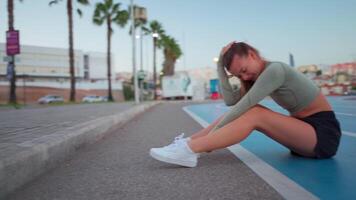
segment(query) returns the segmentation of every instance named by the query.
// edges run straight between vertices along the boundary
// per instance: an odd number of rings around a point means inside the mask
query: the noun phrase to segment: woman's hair
[[[236,42],[238,43],[233,43],[232,45],[227,52],[223,55],[223,60],[222,58],[223,63],[222,63],[224,67],[228,70],[229,70],[233,57],[236,55],[243,57],[247,56],[250,51],[252,51],[258,57],[262,60],[264,60],[260,55],[258,51],[258,50],[251,46],[246,43],[242,42]],[[254,83],[254,81],[244,81],[240,79],[241,84],[244,88],[245,91],[242,91],[243,94],[246,94],[249,89],[251,88]]]

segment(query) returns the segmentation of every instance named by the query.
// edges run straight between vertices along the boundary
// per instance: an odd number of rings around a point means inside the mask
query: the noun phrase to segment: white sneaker
[[[173,164],[189,167],[193,167],[197,166],[197,159],[199,155],[198,153],[194,153],[190,148],[187,142],[189,141],[185,138],[183,138],[184,134],[184,133],[174,139],[174,140],[171,144],[164,147],[158,148],[151,148],[150,151],[150,155],[157,160],[168,163]]]

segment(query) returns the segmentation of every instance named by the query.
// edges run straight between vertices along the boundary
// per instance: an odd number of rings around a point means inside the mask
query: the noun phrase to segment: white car
[[[56,95],[47,95],[43,97],[42,96],[39,100],[38,98],[38,103],[42,104],[46,104],[58,102],[64,102],[64,101],[63,97]]]
[[[91,103],[96,102],[100,102],[104,101],[103,97],[95,95],[88,95],[90,96],[85,96],[82,100],[82,102],[86,102]]]
[[[108,96],[101,96],[102,100],[102,101],[107,102],[108,102]]]

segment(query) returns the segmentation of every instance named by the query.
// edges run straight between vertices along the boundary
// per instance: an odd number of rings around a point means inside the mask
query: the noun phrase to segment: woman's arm
[[[222,63],[222,56],[220,56],[217,66],[217,70],[220,84],[219,85],[220,90],[222,94],[224,101],[227,106],[230,106],[235,104],[239,101],[241,97],[240,92],[240,88],[236,90],[234,90],[229,82],[227,73],[226,72]]]
[[[279,88],[284,83],[285,79],[285,72],[283,67],[281,63],[276,63],[269,66],[259,76],[254,84],[251,88],[231,109],[223,118],[211,131],[212,132],[232,121],[240,116],[250,108],[252,107],[269,95],[275,90]]]

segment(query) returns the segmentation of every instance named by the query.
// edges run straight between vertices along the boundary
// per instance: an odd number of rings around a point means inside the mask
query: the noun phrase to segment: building
[[[312,79],[317,76],[322,74],[322,72],[318,65],[303,65],[305,66],[301,66],[297,67],[297,70],[304,74],[310,79]]]
[[[356,87],[356,62],[352,62],[348,63],[343,63],[335,64],[331,66],[331,74],[335,77],[335,81],[338,83],[350,83],[351,85]]]
[[[25,98],[27,102],[34,102],[42,96],[49,94],[55,94],[63,96],[67,101],[69,97],[70,83],[69,62],[68,49],[61,48],[43,47],[27,45],[21,45],[21,54],[17,55],[16,67],[15,67],[17,78],[16,82],[17,90],[17,96],[18,102],[22,102]],[[95,52],[84,52],[80,50],[74,50],[74,67],[76,82],[76,101],[80,100],[86,95],[97,95],[106,96],[108,87],[107,74],[106,54]],[[0,102],[8,102],[9,82],[6,77],[7,71],[7,63],[3,59],[6,55],[6,47],[4,43],[0,43]],[[112,89],[115,100],[123,100],[122,91],[122,85],[120,81],[115,80],[114,67],[114,61],[112,55]]]
[[[351,91],[353,87],[356,87],[356,63],[341,63],[343,64],[325,65],[316,65],[302,66],[298,67],[298,70],[304,73],[310,78],[320,87],[323,94],[328,95],[343,95],[347,94]],[[318,74],[318,71],[323,72]]]

